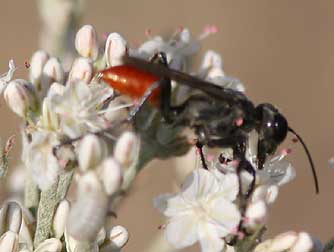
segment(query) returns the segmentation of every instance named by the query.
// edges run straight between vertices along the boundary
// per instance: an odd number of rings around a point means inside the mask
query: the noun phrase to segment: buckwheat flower
[[[6,231],[0,238],[0,251],[3,252],[19,252],[19,243],[18,234],[12,231]]]
[[[82,172],[86,171],[90,168],[93,168],[99,165],[100,162],[106,157],[108,153],[107,146],[105,142],[94,135],[86,135],[81,141],[78,147],[78,157],[79,167]]]
[[[134,132],[131,132],[127,131],[129,132],[124,132],[120,137],[117,142],[114,149],[114,158],[125,168],[129,167],[135,159],[137,156],[139,151],[140,143],[139,139]]]
[[[98,169],[99,176],[101,181],[103,182],[103,186],[105,191],[107,195],[111,195],[117,191],[120,187],[122,185],[123,179],[123,170],[121,166],[116,160],[112,158],[107,158],[109,159],[104,160],[100,167]]]
[[[108,208],[108,198],[104,191],[100,181],[95,172],[89,171],[80,177],[78,181],[78,187],[77,200],[71,208],[68,218],[66,229],[69,235],[74,239],[78,241],[88,241],[92,242],[96,240],[96,238],[104,223]]]
[[[223,238],[232,233],[238,225],[241,217],[238,207],[233,202],[236,198],[238,190],[238,180],[235,174],[230,174],[230,180],[218,180],[216,176],[209,171],[202,169],[195,169],[186,179],[179,194],[172,194],[162,195],[155,199],[154,204],[169,219],[166,225],[166,240],[177,248],[181,248],[192,245],[199,240],[202,251],[221,251],[225,244]]]
[[[70,205],[69,201],[65,200],[62,200],[59,204],[57,208],[53,219],[53,223],[52,227],[54,236],[55,238],[59,239],[63,236],[65,229],[66,224],[68,215],[70,210]]]
[[[22,212],[21,208],[19,204],[13,201],[9,202],[6,202],[2,207],[0,211],[0,235],[1,235],[7,231],[11,231],[15,233],[19,233],[20,227],[21,229],[22,219]]]
[[[245,226],[252,228],[255,228],[263,224],[267,221],[268,213],[268,209],[266,204],[265,201],[261,200],[258,200],[260,201],[250,203],[247,208],[245,214],[246,219],[244,222]]]
[[[49,188],[52,184],[56,182],[58,176],[62,169],[57,159],[53,154],[53,146],[60,144],[53,134],[43,131],[39,131],[32,134],[32,142],[26,145],[25,156],[24,161],[26,166],[32,171],[33,178],[41,190],[45,190]]]
[[[255,248],[254,252],[311,252],[313,248],[313,241],[311,236],[307,233],[303,232],[298,233],[296,232],[291,231],[280,234],[273,239],[271,239],[267,240],[261,243]]]
[[[42,110],[42,114],[39,122],[39,126],[46,130],[51,131],[56,131],[59,129],[60,125],[60,119],[59,117],[54,110],[52,102],[50,98],[47,97],[43,99]]]
[[[123,63],[123,58],[125,55],[127,51],[127,44],[126,40],[119,34],[117,33],[112,33],[108,35],[108,36],[105,47],[105,59],[108,67],[109,66],[115,66],[122,65]]]
[[[63,133],[72,138],[82,135],[88,131],[96,131],[105,127],[105,122],[101,114],[104,112],[98,111],[98,107],[101,106],[104,97],[112,92],[110,88],[98,90],[94,90],[88,86],[84,81],[72,81],[66,87],[63,96],[53,96],[52,101],[53,101],[54,111],[60,116],[60,127]]]
[[[16,70],[16,68],[15,64],[13,60],[10,60],[9,63],[9,71],[6,73],[0,75],[0,95],[3,92],[7,85],[11,80],[12,79],[14,74]]]
[[[33,55],[30,62],[29,74],[29,78],[32,84],[33,83],[35,86],[37,91],[40,92],[42,91],[41,79],[44,67],[49,58],[49,57],[48,53],[43,50],[38,50],[40,51],[36,51]]]
[[[17,79],[10,82],[5,90],[4,95],[7,104],[12,111],[21,117],[27,117],[29,113],[37,112],[39,104],[39,100],[33,85],[27,81],[22,79]]]
[[[95,28],[91,25],[84,25],[84,26],[80,28],[76,35],[75,42],[75,47],[79,54],[84,57],[89,58],[93,61],[97,59],[98,55],[98,45],[97,36]]]
[[[69,74],[68,81],[69,82],[76,80],[81,80],[88,84],[91,80],[93,76],[93,68],[92,61],[86,58],[80,57],[82,58],[77,58],[74,62],[72,66]]]
[[[60,83],[64,83],[65,77],[65,75],[63,67],[58,59],[54,57],[51,57],[46,63],[43,68],[43,70],[41,80],[41,89],[40,93],[41,97],[44,97],[47,93],[48,90],[52,83],[56,82]]]
[[[128,242],[129,236],[127,229],[122,226],[118,225],[113,227],[108,231],[107,238],[108,240],[103,245],[100,249],[100,252],[116,251],[120,251],[126,244]]]
[[[44,241],[40,244],[38,246],[34,251],[35,252],[61,252],[62,250],[62,243],[59,239],[53,238],[51,238]]]

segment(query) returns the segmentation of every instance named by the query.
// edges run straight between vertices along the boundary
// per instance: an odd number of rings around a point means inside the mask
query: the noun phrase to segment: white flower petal
[[[182,195],[185,199],[190,200],[196,200],[197,198],[206,197],[207,194],[217,192],[219,189],[219,185],[218,181],[214,175],[210,172],[204,169],[197,169],[190,174],[186,179],[186,180],[182,186]]]
[[[215,223],[218,228],[219,226],[219,230],[217,229],[221,238],[232,232],[233,229],[239,224],[241,217],[239,210],[236,205],[230,202],[223,197],[217,197],[219,198],[214,198],[210,201],[208,203],[209,215],[212,219],[213,223]]]
[[[216,226],[209,223],[203,223],[200,227],[198,231],[199,235],[199,239],[201,247],[201,251],[204,252],[217,252],[222,251],[223,248],[225,244],[224,240],[223,240],[217,232],[216,227]]]
[[[188,206],[184,198],[178,195],[170,194],[165,194],[159,196],[155,198],[153,203],[155,208],[156,208],[166,216],[171,217],[176,215],[180,215],[184,214],[190,210],[191,210],[189,204]]]
[[[196,242],[198,238],[197,233],[197,225],[195,221],[194,220],[194,216],[191,215],[187,216],[175,217],[171,219],[166,228],[166,238],[168,242],[172,244],[175,248],[179,249],[188,246],[192,245]]]

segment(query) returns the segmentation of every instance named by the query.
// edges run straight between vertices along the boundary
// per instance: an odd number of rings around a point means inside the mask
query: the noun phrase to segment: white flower
[[[223,238],[229,234],[233,233],[238,225],[241,217],[240,213],[237,207],[233,202],[236,198],[238,191],[238,177],[234,174],[229,174],[219,179],[209,171],[202,169],[196,169],[187,177],[185,182],[182,187],[182,191],[178,194],[161,195],[155,200],[154,204],[163,214],[169,218],[166,228],[166,239],[177,248],[182,248],[193,244],[198,241],[200,242],[202,251],[221,251],[225,244]]]
[[[56,182],[58,176],[61,171],[61,167],[57,159],[53,154],[53,146],[60,144],[53,134],[48,133],[44,131],[39,131],[32,134],[32,139],[31,143],[25,143],[23,147],[23,160],[27,168],[31,169],[33,178],[38,185],[41,190],[45,190],[51,186],[52,184]]]
[[[101,115],[103,111],[98,110],[105,98],[112,95],[112,89],[105,87],[96,88],[90,87],[84,82],[78,80],[69,83],[66,87],[63,95],[54,95],[52,99],[54,110],[60,117],[60,125],[62,132],[71,138],[77,137],[89,131],[96,131],[102,129],[106,124]]]

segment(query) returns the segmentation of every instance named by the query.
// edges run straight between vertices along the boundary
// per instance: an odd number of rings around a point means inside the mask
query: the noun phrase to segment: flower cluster
[[[102,82],[99,77],[100,72],[107,68],[122,65],[126,54],[149,60],[158,52],[165,52],[170,68],[190,73],[222,87],[244,92],[245,88],[239,80],[225,75],[221,55],[211,50],[207,51],[197,73],[190,72],[192,57],[199,52],[201,41],[210,34],[218,32],[216,26],[207,26],[197,39],[191,35],[188,29],[178,29],[174,35],[167,39],[148,33],[148,40],[135,49],[118,33],[110,33],[102,45],[98,40],[97,33],[92,25],[85,25],[76,34],[75,47],[79,56],[74,60],[70,68],[66,69],[60,60],[42,50],[35,52],[30,61],[29,80],[12,78],[16,68],[13,62],[9,62],[9,71],[0,77],[0,89],[10,109],[22,119],[22,162],[26,172],[25,200],[24,206],[11,200],[2,205],[0,213],[0,252],[31,252],[120,251],[128,240],[128,231],[122,226],[106,227],[106,218],[115,216],[114,208],[129,187],[139,171],[153,158],[165,158],[185,153],[191,144],[180,134],[181,130],[167,125],[153,106],[143,106],[135,119],[127,124],[123,123],[129,116],[129,109],[136,109],[137,101],[130,100]],[[257,132],[249,133],[246,159],[256,170],[255,187],[249,190],[253,177],[245,171],[237,172],[238,160],[233,160],[233,155],[221,154],[216,158],[207,157],[208,169],[199,168],[190,173],[182,185],[180,193],[162,195],[154,200],[154,205],[169,219],[164,228],[167,240],[177,248],[183,248],[199,242],[203,252],[242,251],[302,252],[321,251],[308,233],[290,232],[260,243],[268,217],[268,210],[277,197],[280,187],[295,178],[295,169],[284,159],[287,154],[286,150],[266,162],[261,170],[257,168]],[[189,95],[186,88],[173,82],[173,102],[183,101]],[[6,173],[8,153],[13,143],[10,138],[2,151],[2,176]],[[67,196],[70,185],[76,188],[76,196],[72,202]]]

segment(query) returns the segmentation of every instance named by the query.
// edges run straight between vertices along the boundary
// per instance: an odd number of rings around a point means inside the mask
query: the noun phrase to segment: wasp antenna
[[[316,194],[320,193],[319,192],[319,186],[318,179],[314,164],[313,160],[309,151],[305,143],[299,134],[295,132],[292,128],[289,127],[288,130],[297,137],[297,138],[302,145],[305,151],[308,158],[309,162],[310,163],[313,176],[315,186]]]

